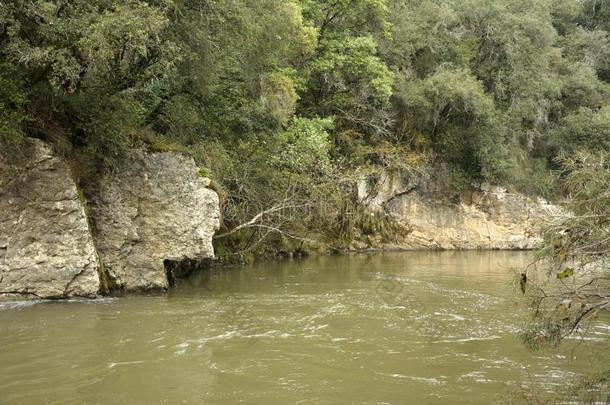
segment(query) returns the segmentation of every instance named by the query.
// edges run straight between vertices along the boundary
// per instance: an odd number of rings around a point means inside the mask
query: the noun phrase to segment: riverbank
[[[176,279],[209,262],[215,256],[214,235],[221,225],[219,197],[190,156],[176,152],[147,152],[141,149],[132,150],[129,158],[115,171],[88,180],[83,188],[66,161],[55,154],[50,146],[39,140],[31,139],[23,161],[0,160],[0,297],[7,299],[58,299],[74,297],[95,297],[113,291],[167,290]],[[403,250],[526,250],[536,248],[540,241],[540,224],[556,207],[541,199],[535,199],[497,187],[485,186],[452,195],[433,178],[440,177],[432,168],[421,172],[388,171],[365,175],[352,175],[354,193],[347,208],[341,214],[341,237],[322,234],[320,240],[287,235],[283,229],[254,221],[249,225],[276,229],[283,242],[276,245],[252,232],[248,237],[262,246],[258,257],[289,257],[370,250],[388,251]],[[224,250],[219,256],[222,264],[246,262],[244,253]]]

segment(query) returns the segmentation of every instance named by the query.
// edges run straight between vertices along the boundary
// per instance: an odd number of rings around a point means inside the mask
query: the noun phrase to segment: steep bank
[[[32,139],[27,142],[25,158],[17,162],[8,157],[0,158],[0,298],[49,298],[94,297],[107,288],[125,290],[166,289],[169,284],[165,264],[184,261],[197,262],[213,257],[212,237],[219,224],[218,195],[208,188],[209,180],[199,176],[199,170],[191,157],[176,153],[148,153],[134,150],[122,166],[87,188],[88,202],[79,190],[67,164],[54,154],[49,146],[38,140]]]
[[[419,172],[399,172],[362,176],[358,184],[358,200],[374,212],[384,212],[400,224],[403,230],[392,243],[380,242],[380,247],[396,249],[454,249],[463,250],[486,249],[504,249],[517,250],[537,248],[541,241],[540,228],[545,219],[559,208],[540,198],[533,198],[517,193],[512,193],[501,187],[484,185],[458,193],[448,193],[441,180],[438,171],[430,169]]]

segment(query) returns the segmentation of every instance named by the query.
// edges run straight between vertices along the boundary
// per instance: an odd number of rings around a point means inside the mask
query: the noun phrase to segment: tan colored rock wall
[[[15,163],[14,157],[0,157],[0,296],[7,298],[63,298],[76,296],[91,297],[97,295],[100,287],[98,259],[88,226],[84,207],[80,200],[77,187],[66,164],[53,154],[50,148],[39,140],[29,140],[26,153],[28,157]]]
[[[127,290],[165,289],[169,286],[163,261],[199,260],[214,257],[212,238],[219,225],[219,202],[217,194],[208,188],[209,180],[199,176],[199,169],[192,158],[178,153],[161,153],[149,154],[142,151],[135,151],[126,163],[112,174],[101,178],[97,186],[89,191],[93,231],[98,251],[114,287]]]
[[[540,226],[550,213],[558,208],[541,199],[535,199],[516,193],[510,193],[499,187],[487,187],[457,196],[452,201],[440,191],[434,173],[429,172],[402,176],[384,174],[373,179],[364,179],[359,183],[358,192],[360,200],[375,210],[383,210],[396,219],[408,230],[395,243],[383,245],[387,248],[412,249],[534,249],[541,243]]]
[[[492,192],[484,192],[480,203],[461,201],[455,204],[439,203],[422,198],[416,194],[397,198],[388,208],[389,212],[411,228],[411,233],[405,236],[401,242],[402,246],[410,248],[471,249],[535,249],[541,242],[539,222],[545,218],[547,206],[545,202],[538,202],[517,194],[508,194]]]

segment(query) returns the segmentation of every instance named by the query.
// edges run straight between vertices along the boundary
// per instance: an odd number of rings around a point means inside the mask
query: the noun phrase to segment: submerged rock
[[[210,180],[199,176],[199,169],[192,158],[178,153],[157,153],[151,154],[141,151],[134,151],[130,159],[112,174],[101,177],[96,187],[89,190],[94,238],[101,258],[114,288],[130,290],[166,289],[169,285],[164,262],[173,262],[199,260],[214,257],[212,238],[219,225],[219,202],[217,194],[208,188]]]
[[[480,187],[450,199],[438,184],[438,180],[432,171],[413,174],[391,175],[386,173],[373,177],[365,177],[358,183],[358,199],[373,210],[383,210],[401,224],[407,231],[400,235],[394,244],[384,244],[385,248],[412,249],[504,249],[521,250],[537,248],[541,242],[541,224],[557,207],[540,198],[535,199],[516,193],[510,193],[500,187]]]
[[[89,297],[97,295],[100,288],[99,263],[88,225],[84,206],[79,195],[77,187],[66,164],[52,153],[51,149],[41,141],[32,139],[27,141],[27,158],[17,161],[7,156],[0,158],[0,296],[6,298],[63,298],[76,296]]]

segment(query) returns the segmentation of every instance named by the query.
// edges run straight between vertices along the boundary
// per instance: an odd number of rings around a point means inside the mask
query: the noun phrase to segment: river
[[[486,404],[505,400],[520,384],[535,385],[544,390],[557,390],[570,377],[595,368],[599,357],[590,354],[604,340],[609,329],[602,324],[592,331],[586,345],[567,344],[561,349],[533,353],[523,346],[516,335],[525,320],[522,300],[512,284],[514,271],[527,263],[532,254],[522,252],[413,252],[327,257],[263,264],[237,269],[210,270],[178,283],[169,293],[43,303],[14,302],[0,304],[0,404],[236,404]]]

